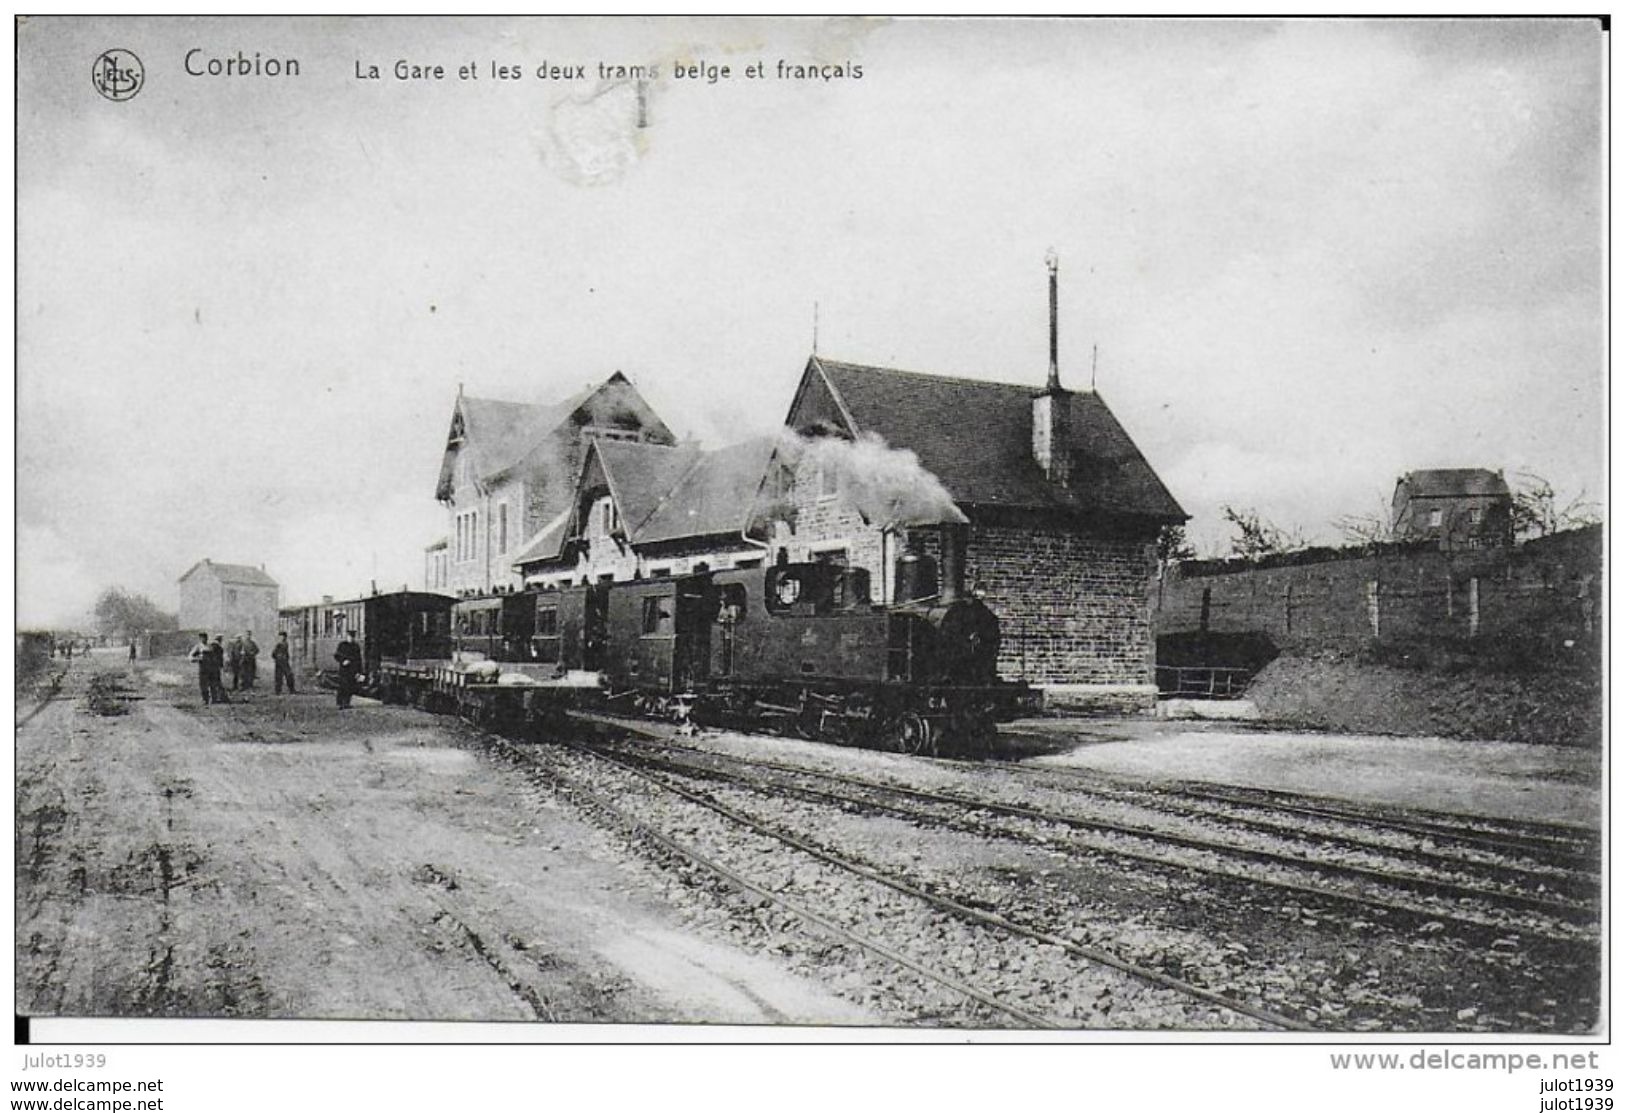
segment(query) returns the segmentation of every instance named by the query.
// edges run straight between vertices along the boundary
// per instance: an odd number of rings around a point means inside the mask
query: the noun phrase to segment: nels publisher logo
[[[139,58],[130,51],[121,49],[110,49],[98,56],[92,68],[92,83],[99,94],[112,101],[126,101],[134,97],[144,85],[144,68]]]

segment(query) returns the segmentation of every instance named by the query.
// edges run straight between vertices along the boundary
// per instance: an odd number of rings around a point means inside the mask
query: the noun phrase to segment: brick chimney
[[[1035,459],[1049,480],[1061,486],[1069,485],[1071,469],[1070,422],[1071,395],[1060,386],[1058,366],[1058,260],[1052,249],[1046,257],[1049,274],[1050,357],[1047,387],[1032,400],[1032,450]]]

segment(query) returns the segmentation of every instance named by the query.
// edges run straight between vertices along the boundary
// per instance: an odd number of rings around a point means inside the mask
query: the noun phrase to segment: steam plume
[[[920,464],[917,455],[911,450],[890,447],[880,435],[864,431],[855,441],[833,436],[809,438],[787,433],[782,446],[784,460],[793,466],[802,461],[811,461],[837,477],[841,496],[872,524],[888,527],[968,522],[940,481]]]

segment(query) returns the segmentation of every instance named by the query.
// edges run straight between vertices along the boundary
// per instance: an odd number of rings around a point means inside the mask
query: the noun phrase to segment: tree
[[[1513,488],[1512,520],[1515,534],[1521,539],[1543,536],[1563,530],[1580,528],[1601,523],[1598,503],[1587,498],[1584,489],[1574,498],[1566,500],[1557,493],[1550,481],[1531,473],[1516,473]]]
[[[1226,504],[1222,509],[1223,516],[1237,531],[1231,542],[1232,554],[1249,561],[1256,561],[1266,556],[1302,547],[1302,540],[1296,531],[1283,529],[1264,519],[1255,508],[1240,509]]]
[[[143,595],[126,592],[122,587],[114,586],[104,590],[97,599],[92,612],[100,633],[112,637],[127,639],[147,630],[172,630],[178,628],[177,616],[165,612]]]
[[[1387,500],[1379,496],[1374,509],[1367,512],[1342,515],[1332,520],[1333,527],[1339,531],[1346,545],[1361,546],[1385,543],[1394,541],[1394,531],[1391,513]]]
[[[1156,542],[1156,553],[1159,575],[1165,574],[1173,566],[1183,561],[1193,559],[1196,555],[1195,550],[1188,541],[1185,525],[1165,525],[1159,532]]]

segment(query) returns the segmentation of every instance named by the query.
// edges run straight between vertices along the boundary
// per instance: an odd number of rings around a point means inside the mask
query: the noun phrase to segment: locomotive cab
[[[818,563],[780,565],[766,570],[763,595],[769,614],[800,617],[824,616],[871,607],[870,576],[866,569]]]
[[[963,598],[950,603],[904,605],[891,609],[888,636],[888,671],[891,679],[942,685],[996,685],[1000,630],[998,618],[979,598]]]

